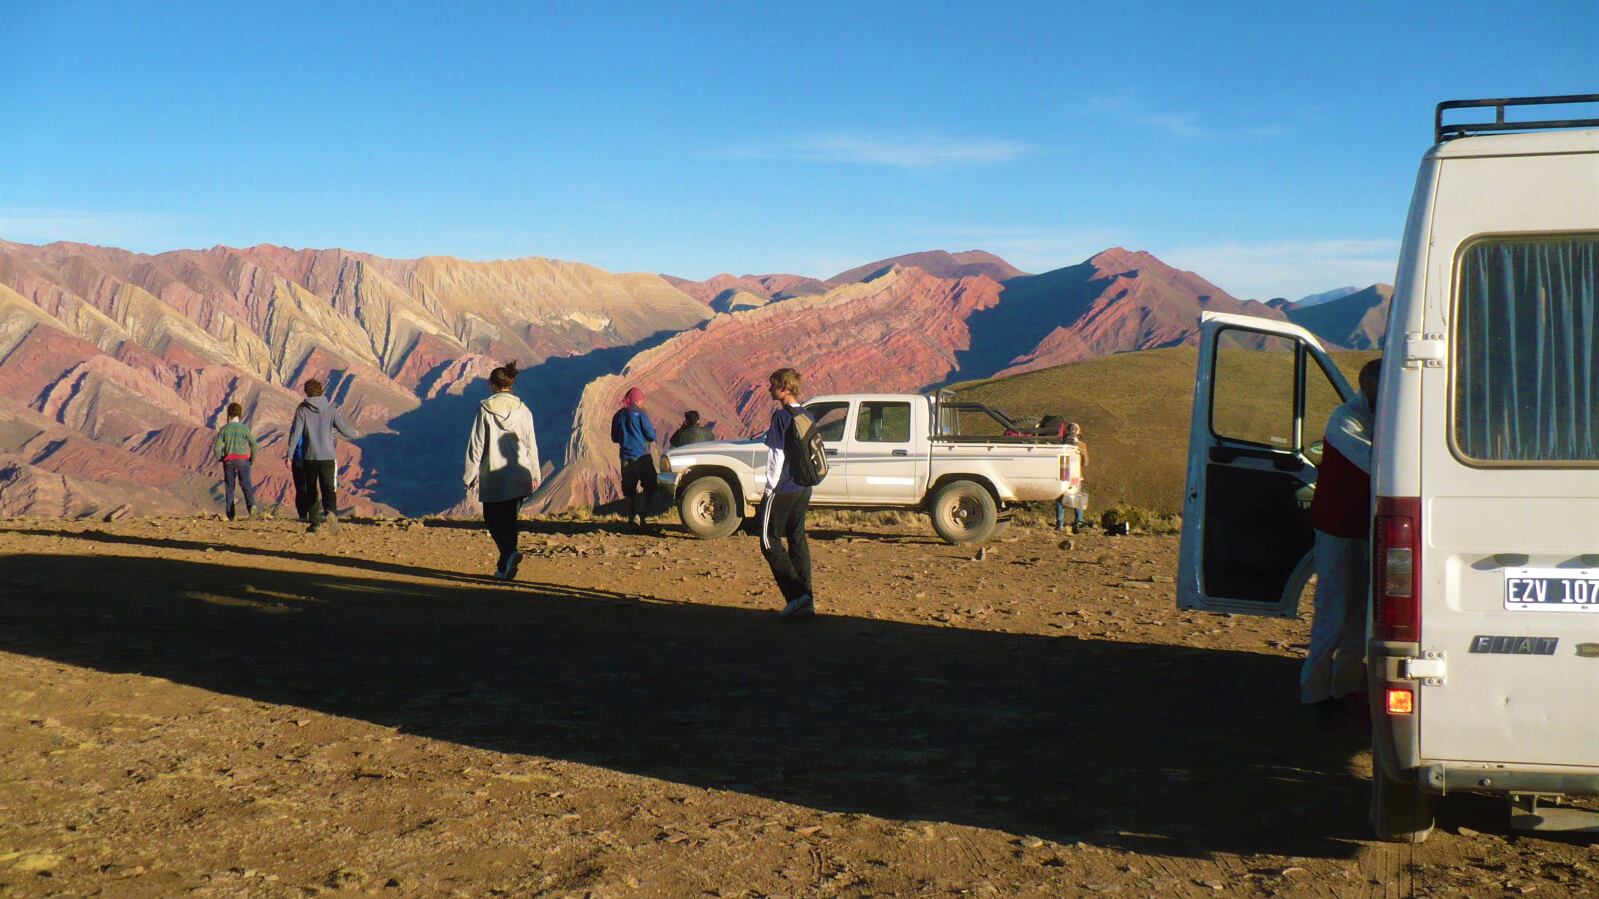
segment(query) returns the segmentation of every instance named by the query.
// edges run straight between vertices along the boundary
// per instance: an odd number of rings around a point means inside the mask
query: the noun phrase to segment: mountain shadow
[[[423,401],[419,407],[389,421],[392,433],[371,434],[358,441],[372,475],[369,482],[372,498],[412,517],[446,510],[463,500],[462,469],[467,435],[479,404],[490,393],[485,379],[476,379],[460,393],[445,393]],[[595,378],[619,373],[630,359],[680,332],[662,330],[635,344],[599,349],[577,356],[553,357],[522,371],[513,390],[532,410],[540,462],[563,466],[575,412],[584,387]],[[420,381],[421,393],[438,377],[437,369]]]
[[[1083,315],[1100,295],[1103,286],[1095,281],[1099,271],[1092,261],[1040,274],[1017,277],[1004,281],[998,305],[973,313],[967,322],[970,333],[970,349],[956,355],[957,367],[942,384],[986,378],[1009,366],[1013,360],[1031,351],[1057,327],[1070,323]]]
[[[1167,856],[1207,857],[1216,852],[1349,858],[1363,836],[1366,782],[1348,769],[1367,739],[1363,722],[1328,724],[1304,713],[1295,702],[1296,659],[1276,655],[996,632],[828,615],[796,624],[763,612],[536,582],[486,587],[433,578],[403,583],[370,574],[256,570],[145,556],[96,556],[95,578],[123,589],[83,590],[84,556],[27,556],[31,588],[0,599],[0,650],[113,672],[152,676],[263,702],[294,705],[488,750],[553,758],[821,809],[913,821],[945,821]],[[90,531],[65,539],[137,544],[139,539]],[[347,560],[290,552],[291,558]]]

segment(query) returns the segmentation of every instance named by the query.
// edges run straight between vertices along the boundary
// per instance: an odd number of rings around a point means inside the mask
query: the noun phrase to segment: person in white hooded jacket
[[[493,370],[489,378],[492,394],[480,404],[469,436],[465,460],[464,483],[468,490],[477,489],[483,508],[485,525],[500,552],[494,577],[504,580],[515,578],[521,554],[517,549],[517,524],[520,507],[539,485],[539,471],[533,417],[527,406],[511,392],[519,371],[513,362]]]

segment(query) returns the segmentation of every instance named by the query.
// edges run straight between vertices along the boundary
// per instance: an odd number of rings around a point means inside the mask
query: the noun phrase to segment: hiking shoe
[[[506,561],[503,578],[505,580],[513,580],[516,578],[520,562],[523,555],[520,551],[513,551]]]
[[[809,594],[804,594],[788,602],[784,609],[779,613],[779,617],[793,618],[811,617],[814,613],[814,604],[813,597]]]
[[[326,525],[330,532],[337,532],[339,528],[339,520],[337,514],[333,513],[329,513],[326,517]]]

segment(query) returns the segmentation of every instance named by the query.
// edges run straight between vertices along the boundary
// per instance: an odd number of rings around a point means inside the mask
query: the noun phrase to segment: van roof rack
[[[1582,119],[1506,121],[1506,111],[1508,107],[1564,104],[1599,103],[1599,94],[1573,95],[1511,98],[1450,100],[1437,104],[1435,116],[1435,143],[1476,134],[1568,128],[1599,127],[1599,117]],[[1496,111],[1495,121],[1486,123],[1443,123],[1445,110],[1453,109],[1494,107]]]

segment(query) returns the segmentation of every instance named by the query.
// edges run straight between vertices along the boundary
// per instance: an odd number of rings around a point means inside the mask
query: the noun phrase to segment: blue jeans
[[[235,516],[235,480],[242,489],[242,491],[247,513],[252,513],[255,504],[252,477],[252,462],[247,459],[223,461],[225,495],[227,518],[231,521]]]
[[[1055,505],[1056,521],[1057,530],[1065,527],[1065,511],[1066,507],[1063,498],[1058,498]],[[1073,527],[1081,527],[1084,517],[1084,511],[1080,508],[1073,508],[1074,518]]]

